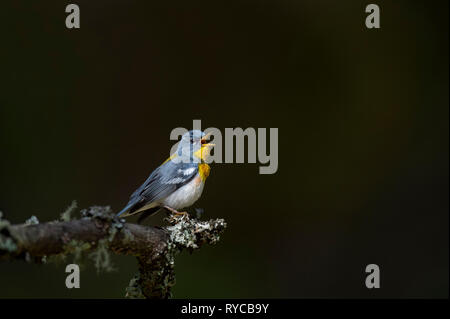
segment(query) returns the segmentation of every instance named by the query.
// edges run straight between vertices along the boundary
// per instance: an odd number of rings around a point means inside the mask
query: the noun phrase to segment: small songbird
[[[125,217],[137,214],[142,213],[138,222],[155,213],[163,207],[176,215],[184,215],[188,213],[184,212],[180,212],[177,210],[191,206],[199,199],[202,194],[205,182],[210,172],[210,166],[205,162],[210,155],[210,151],[215,145],[207,142],[209,135],[199,130],[191,130],[183,135],[175,153],[170,156],[165,162],[154,170],[143,184],[131,195],[128,204],[116,215]]]

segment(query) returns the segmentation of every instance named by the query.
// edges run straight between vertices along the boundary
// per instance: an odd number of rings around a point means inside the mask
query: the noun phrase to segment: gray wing
[[[198,166],[194,163],[175,163],[172,161],[168,161],[154,170],[143,184],[130,196],[130,200],[126,206],[118,215],[118,216],[128,212],[125,216],[131,215],[137,210],[146,205],[164,198],[170,195],[176,190],[187,183],[195,177],[198,172]]]

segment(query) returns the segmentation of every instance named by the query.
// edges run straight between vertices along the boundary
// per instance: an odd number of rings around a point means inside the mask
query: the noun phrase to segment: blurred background
[[[95,205],[109,205],[117,212],[153,169],[166,159],[173,144],[168,137],[174,127],[192,128],[192,119],[202,119],[202,127],[279,128],[279,168],[275,175],[258,175],[258,164],[214,164],[202,197],[195,206],[205,209],[204,218],[225,218],[229,226],[218,245],[190,253],[182,253],[176,260],[176,285],[173,291],[175,298],[256,298],[260,297],[315,298],[413,298],[449,297],[449,125],[448,1],[375,1],[381,7],[381,30],[365,28],[367,1],[188,1],[75,1],[81,9],[81,29],[65,28],[67,1],[49,1],[5,1],[0,12],[1,60],[0,129],[0,209],[12,223],[21,223],[34,214],[41,222],[53,220],[75,199],[80,209]],[[117,272],[97,274],[94,265],[86,264],[81,273],[81,289],[65,288],[65,265],[37,265],[20,262],[0,264],[0,297],[120,298],[138,266],[134,257],[113,256]],[[365,288],[366,264],[377,263],[381,270],[381,290]],[[149,218],[148,225],[163,225],[162,215]]]

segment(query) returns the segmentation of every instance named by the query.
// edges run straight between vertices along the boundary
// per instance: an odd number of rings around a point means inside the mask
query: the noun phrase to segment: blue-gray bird
[[[201,197],[205,182],[210,172],[210,166],[204,162],[210,156],[210,152],[214,144],[207,142],[209,135],[199,130],[191,130],[183,135],[175,153],[170,156],[164,163],[154,170],[143,184],[131,195],[128,204],[116,215],[125,217],[141,213],[141,220],[157,212],[159,209],[164,208],[177,215],[186,214],[186,212],[180,212],[177,210],[191,206]]]

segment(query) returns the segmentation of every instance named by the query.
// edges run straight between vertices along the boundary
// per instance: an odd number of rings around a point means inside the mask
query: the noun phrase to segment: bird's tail
[[[128,211],[134,204],[135,203],[131,203],[129,204],[125,207],[116,215],[117,217],[120,216]]]

